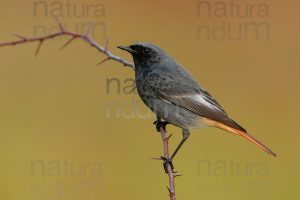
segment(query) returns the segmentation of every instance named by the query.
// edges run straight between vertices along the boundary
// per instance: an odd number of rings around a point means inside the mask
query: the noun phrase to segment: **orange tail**
[[[272,156],[276,157],[276,152],[275,154],[272,150],[249,134],[247,133],[236,129],[223,124],[207,118],[203,118],[202,121],[203,122],[208,125],[217,127],[219,128],[230,132],[241,136],[245,138],[251,142],[258,146],[266,152]]]
[[[269,154],[274,157],[276,157],[276,153],[274,152],[269,148],[265,145],[263,144],[259,141],[249,134],[235,129],[235,130],[237,133],[238,134],[250,141],[258,146],[262,149]]]

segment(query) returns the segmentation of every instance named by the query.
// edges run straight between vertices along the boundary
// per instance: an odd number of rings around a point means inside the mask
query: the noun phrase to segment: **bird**
[[[232,119],[229,116],[216,99],[194,79],[190,72],[187,71],[184,66],[180,64],[165,51],[157,45],[145,42],[139,42],[128,46],[118,46],[118,48],[129,52],[132,56],[135,68],[135,80],[137,92],[142,100],[156,115],[158,120],[156,122],[161,125],[172,124],[182,129],[182,139],[173,153],[170,158],[170,163],[181,147],[189,137],[191,129],[206,127],[215,127],[237,135],[241,136],[254,144],[275,158],[277,154],[268,147],[248,133],[245,129]]]

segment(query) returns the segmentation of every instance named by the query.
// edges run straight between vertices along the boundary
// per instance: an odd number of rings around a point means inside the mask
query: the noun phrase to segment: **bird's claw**
[[[168,122],[159,120],[157,120],[153,122],[154,125],[155,123],[157,131],[158,131],[159,133],[161,128],[166,129],[166,125],[169,124]]]

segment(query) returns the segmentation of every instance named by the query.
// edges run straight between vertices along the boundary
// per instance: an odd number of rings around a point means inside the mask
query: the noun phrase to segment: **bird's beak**
[[[118,48],[126,51],[130,53],[138,53],[132,49],[128,46],[118,46]]]

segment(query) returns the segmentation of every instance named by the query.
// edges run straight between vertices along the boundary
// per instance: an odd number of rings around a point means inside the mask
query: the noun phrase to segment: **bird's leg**
[[[182,131],[183,137],[181,141],[173,153],[170,158],[171,163],[173,159],[179,150],[188,138],[190,134],[189,130],[187,129],[182,129]]]

